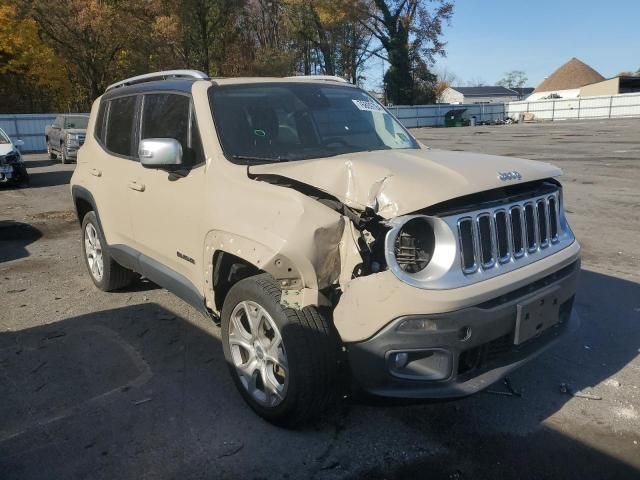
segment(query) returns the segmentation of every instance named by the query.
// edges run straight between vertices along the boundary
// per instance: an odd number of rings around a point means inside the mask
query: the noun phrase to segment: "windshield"
[[[0,129],[0,144],[6,144],[10,143],[10,139],[9,138],[5,133],[4,131]]]
[[[284,161],[333,156],[346,153],[388,149],[418,149],[418,144],[397,120],[396,120],[368,94],[356,88],[291,82],[283,83],[217,86],[210,90],[210,100],[218,134],[225,154],[236,162],[243,163],[254,161]]]
[[[65,123],[64,128],[68,128],[85,129],[87,128],[89,118],[84,116],[70,116],[65,118]]]

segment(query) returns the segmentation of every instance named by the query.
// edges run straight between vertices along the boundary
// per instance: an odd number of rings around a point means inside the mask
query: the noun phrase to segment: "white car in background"
[[[18,148],[24,145],[23,140],[16,140],[15,144],[6,133],[0,127],[0,184],[10,184],[27,185],[29,180],[27,170],[22,160],[22,156]]]

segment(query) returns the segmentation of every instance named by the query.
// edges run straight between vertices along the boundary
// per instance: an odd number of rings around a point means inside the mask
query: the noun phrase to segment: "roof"
[[[522,96],[529,95],[535,90],[533,87],[515,87],[511,89],[513,90],[517,93]]]
[[[450,87],[462,94],[466,97],[470,97],[503,96],[513,96],[518,94],[514,90],[507,88],[503,86],[479,86],[475,87]]]
[[[589,84],[599,82],[605,79],[603,76],[591,67],[574,57],[560,67],[536,87],[535,92],[543,92],[576,89]]]
[[[307,84],[312,83],[323,85],[333,85],[347,87],[357,87],[349,82],[335,80],[331,78],[319,78],[312,76],[305,77],[302,76],[298,77],[237,77],[204,79],[176,78],[148,81],[112,88],[102,95],[106,99],[119,96],[154,91],[172,91],[190,93],[194,82],[204,81],[219,85],[257,84],[262,83],[303,83]]]
[[[134,84],[113,88],[106,92],[103,96],[104,99],[126,95],[145,92],[162,90],[163,91],[172,91],[190,93],[193,84],[195,80],[191,79],[170,79],[166,80],[160,80]]]

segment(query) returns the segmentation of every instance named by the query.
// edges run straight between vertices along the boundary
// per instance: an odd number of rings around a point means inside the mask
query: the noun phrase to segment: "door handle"
[[[101,177],[102,174],[101,171],[95,168],[91,168],[89,172],[92,175],[97,177]]]
[[[141,192],[144,192],[145,188],[145,185],[137,182],[135,181],[131,181],[128,183],[128,187],[133,190]]]

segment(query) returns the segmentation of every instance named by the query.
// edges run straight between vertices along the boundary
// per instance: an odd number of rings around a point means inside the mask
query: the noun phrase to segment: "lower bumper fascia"
[[[423,333],[399,333],[396,327],[405,317],[396,320],[372,338],[362,342],[346,344],[352,376],[359,388],[372,395],[391,398],[436,399],[463,397],[479,392],[534,358],[552,345],[564,334],[577,328],[579,320],[572,307],[579,270],[579,260],[563,278],[527,292],[520,290],[513,295],[482,305],[444,314],[417,316],[430,321],[435,328]],[[553,296],[559,300],[559,321],[535,337],[519,345],[514,344],[518,304],[529,298],[546,294],[553,291]],[[393,369],[393,355],[397,352],[409,352],[410,357],[419,358],[417,372],[425,374],[424,377],[405,375]]]

